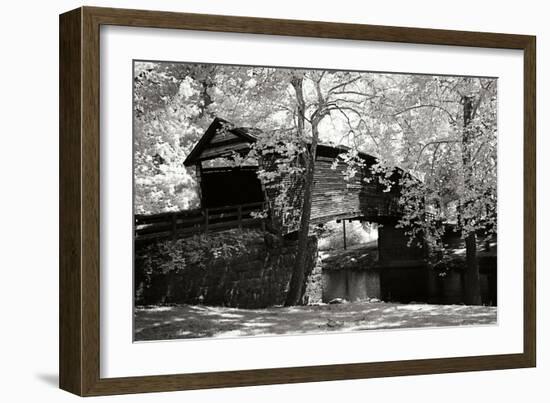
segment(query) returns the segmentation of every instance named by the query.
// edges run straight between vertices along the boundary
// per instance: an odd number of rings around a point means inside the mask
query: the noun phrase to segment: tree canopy
[[[357,72],[328,71],[175,63],[135,62],[134,85],[136,212],[152,213],[198,207],[195,175],[183,166],[183,160],[216,115],[238,126],[262,129],[264,135],[255,150],[284,144],[287,166],[311,139],[313,129],[317,130],[320,142],[347,145],[351,151],[341,159],[350,166],[349,174],[354,175],[354,153],[361,150],[379,158],[378,170],[385,171],[397,166],[421,181],[405,180],[402,200],[406,213],[402,225],[426,230],[430,225],[426,218],[459,222],[466,231],[482,228],[496,229],[496,79],[486,78]],[[467,142],[464,135],[464,101],[472,99],[472,115],[467,125]],[[300,129],[299,103],[295,85],[300,80],[303,109],[303,123]],[[304,133],[296,137],[298,129]]]

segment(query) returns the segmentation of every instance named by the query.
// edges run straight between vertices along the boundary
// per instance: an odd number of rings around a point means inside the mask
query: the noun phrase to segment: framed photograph
[[[535,111],[535,37],[521,35],[84,7],[60,15],[60,388],[84,396],[534,367],[536,362],[535,249],[536,232]]]

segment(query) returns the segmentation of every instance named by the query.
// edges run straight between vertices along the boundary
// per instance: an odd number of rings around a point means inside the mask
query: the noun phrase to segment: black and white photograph
[[[263,66],[208,64],[179,61],[133,60],[133,131],[134,341],[291,335],[458,326],[497,325],[497,128],[498,78],[395,72],[349,71]]]
[[[376,2],[208,0],[22,1],[4,2],[2,83],[3,96],[2,215],[3,321],[1,402],[74,403],[87,396],[103,403],[180,403],[184,401],[204,403],[334,403],[358,396],[380,403],[542,403],[548,400],[550,357],[550,269],[550,207],[550,92],[550,29],[544,3],[463,0],[451,9],[437,0]]]

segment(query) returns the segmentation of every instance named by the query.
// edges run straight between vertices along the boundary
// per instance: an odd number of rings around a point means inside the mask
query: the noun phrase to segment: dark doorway
[[[203,208],[211,208],[224,206],[239,205],[251,203],[262,202],[264,199],[261,183],[257,177],[257,167],[248,167],[244,168],[203,168],[201,181],[202,201]]]

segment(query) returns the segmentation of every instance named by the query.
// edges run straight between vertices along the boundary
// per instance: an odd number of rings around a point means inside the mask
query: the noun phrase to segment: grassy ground
[[[135,341],[177,339],[207,337],[227,337],[315,333],[331,331],[354,331],[361,330],[447,326],[496,324],[497,307],[452,305],[406,304],[374,302],[357,302],[341,304],[291,307],[286,308],[280,307],[253,310],[232,308],[182,305],[137,308],[135,312]]]

